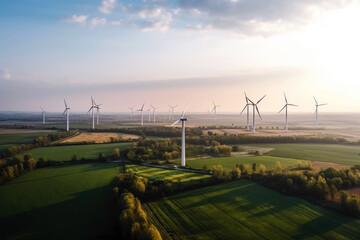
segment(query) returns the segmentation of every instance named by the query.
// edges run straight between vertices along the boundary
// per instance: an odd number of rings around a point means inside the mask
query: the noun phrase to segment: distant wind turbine
[[[66,130],[69,131],[69,112],[70,108],[68,107],[66,102],[64,98],[65,110],[63,113],[64,116],[66,113],[67,125]]]
[[[135,111],[140,111],[141,113],[141,126],[143,126],[143,113],[145,102],[140,109],[139,109]]]
[[[185,166],[186,165],[185,162],[185,123],[188,119],[184,117],[185,111],[186,111],[186,107],[185,107],[180,118],[174,122],[171,126],[173,126],[177,124],[181,121],[182,123],[182,139],[181,156],[181,166]]]
[[[155,113],[156,109],[157,109],[159,108],[155,108],[152,104],[151,106],[153,109],[153,120],[154,124],[156,121],[155,117]]]
[[[265,94],[262,98],[255,103],[248,98],[247,98],[253,107],[253,133],[257,132],[256,131],[256,127],[255,122],[256,122],[255,117],[256,117],[255,115],[255,111],[257,112],[261,120],[262,118],[258,109],[257,105],[264,99],[266,95]]]
[[[99,123],[100,108],[101,110],[100,106],[103,104],[96,104],[95,100],[93,99],[94,108],[96,108],[96,112],[97,110],[96,115],[97,120],[96,121],[96,125],[100,124]]]
[[[171,115],[170,120],[171,122],[173,120],[173,116],[174,110],[178,105],[175,105],[173,106],[169,105],[169,106],[171,109],[171,114],[170,117]]]
[[[91,106],[87,113],[89,113],[91,110],[92,122],[92,128],[94,131],[95,121],[94,116],[94,112],[95,104],[93,99],[91,96]]]
[[[151,122],[151,106],[147,109],[148,113],[148,122]]]
[[[45,120],[46,110],[45,112],[41,106],[40,108],[42,111],[42,124],[45,124]]]
[[[245,94],[246,104],[242,111],[241,111],[240,115],[242,114],[245,109],[247,109],[247,130],[250,130],[250,119],[249,106],[251,106],[250,102],[249,104],[249,99],[247,97],[246,93],[243,94]]]
[[[315,97],[313,97],[315,102],[316,109],[314,115],[315,113],[316,121],[316,126],[318,126],[318,107],[321,106],[327,105],[327,103],[323,104],[318,104],[318,103]]]
[[[214,104],[213,110],[212,108],[211,112],[214,112],[215,116],[217,112],[216,111],[218,107],[223,106],[221,105],[216,105],[213,100],[213,106]]]
[[[285,111],[286,121],[286,126],[285,128],[287,133],[288,131],[288,106],[293,106],[298,107],[298,105],[288,103],[287,98],[285,93],[284,92],[285,103],[284,107],[277,113],[280,113],[283,109],[287,110]]]
[[[137,106],[132,106],[134,107],[128,107],[131,111],[131,118],[130,116],[131,120],[133,118],[133,114],[134,108]]]

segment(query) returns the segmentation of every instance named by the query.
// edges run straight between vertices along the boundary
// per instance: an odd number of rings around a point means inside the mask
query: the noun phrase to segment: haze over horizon
[[[50,112],[63,112],[63,98],[67,100],[73,112],[87,111],[90,105],[90,96],[94,96],[96,102],[104,104],[103,112],[126,112],[128,106],[140,105],[144,102],[158,106],[160,112],[168,112],[168,104],[183,106],[188,102],[190,112],[205,112],[212,107],[212,101],[222,106],[218,112],[240,112],[245,103],[244,90],[254,102],[265,94],[268,95],[259,106],[263,113],[280,110],[284,104],[283,91],[287,93],[288,101],[301,106],[291,109],[291,113],[314,112],[314,95],[320,103],[330,103],[321,108],[320,112],[359,112],[360,71],[357,65],[360,52],[360,1],[341,0],[318,1],[282,0],[261,1],[257,0],[179,0],[175,1],[159,0],[122,1],[118,0],[82,0],[57,2],[41,0],[29,1],[0,1],[0,85],[0,111],[39,111],[39,105]]]

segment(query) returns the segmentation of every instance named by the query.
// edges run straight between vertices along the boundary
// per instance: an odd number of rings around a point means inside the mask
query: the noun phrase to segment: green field
[[[353,165],[360,164],[360,146],[350,146],[334,144],[266,144],[256,145],[263,147],[275,148],[264,155],[279,157],[285,157],[313,161],[318,161],[335,163]]]
[[[190,159],[187,160],[186,163],[189,167],[196,169],[201,169],[205,164],[209,170],[214,165],[222,165],[225,169],[231,170],[235,168],[236,164],[251,164],[256,163],[258,167],[262,163],[268,170],[275,168],[277,160],[281,163],[282,167],[292,166],[296,166],[299,160],[290,158],[279,157],[265,156],[243,156],[239,157],[232,157],[212,158]],[[173,161],[177,164],[180,164],[180,161]]]
[[[137,175],[139,175],[147,178],[151,181],[162,180],[168,179],[169,180],[176,181],[181,178],[181,182],[195,181],[200,180],[210,180],[211,176],[209,175],[200,174],[188,172],[186,172],[178,170],[169,170],[158,168],[153,168],[144,166],[136,165],[128,165],[126,166],[127,170],[131,170]]]
[[[26,153],[31,153],[36,161],[41,157],[48,159],[59,161],[67,161],[71,160],[72,156],[76,153],[78,161],[83,157],[87,159],[87,160],[98,159],[99,153],[103,152],[108,157],[110,157],[112,153],[115,148],[119,148],[120,152],[130,147],[132,143],[111,143],[107,144],[98,144],[80,145],[64,146],[60,146],[37,148],[33,149]],[[20,155],[27,154],[24,153]]]
[[[161,232],[167,231],[175,239],[303,239],[359,239],[360,233],[360,222],[312,204],[303,199],[286,196],[246,180],[242,180],[204,188],[168,197],[161,200],[144,204],[148,216]]]
[[[111,231],[112,216],[111,212],[112,194],[112,183],[118,171],[118,165],[114,164],[81,164],[77,165],[39,169],[24,175],[0,187],[0,239],[16,239],[20,238],[35,239],[82,239]]]
[[[0,134],[0,154],[1,154],[9,147],[14,145],[18,145],[23,144],[32,143],[35,138],[41,136],[51,133],[51,131],[41,131],[37,132],[30,132],[16,133],[4,134]]]

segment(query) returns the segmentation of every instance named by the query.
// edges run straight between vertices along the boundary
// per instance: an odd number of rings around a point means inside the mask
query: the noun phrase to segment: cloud
[[[118,0],[103,0],[102,3],[102,5],[98,7],[99,11],[103,13],[107,14],[111,13],[114,8],[116,7],[117,1]]]
[[[92,18],[90,23],[92,27],[101,26],[102,26],[106,25],[107,21],[106,18],[102,18],[94,17],[96,18]]]
[[[207,26],[211,25],[213,29],[230,30],[246,34],[276,34],[299,27],[303,26],[311,22],[313,18],[326,11],[343,7],[351,2],[351,0],[321,0],[317,1],[307,0],[269,0],[265,1],[261,0],[197,0],[179,0],[179,7],[183,12],[187,12],[189,17],[200,17],[197,13],[201,13],[201,22],[197,22],[193,25],[201,24]]]
[[[2,79],[10,79],[11,78],[11,74],[9,69],[5,68],[4,70],[0,70],[0,74],[2,75],[0,75]]]
[[[161,7],[157,7],[155,8],[148,8],[140,10],[137,14],[141,19],[145,19],[140,26],[142,31],[159,31],[164,32],[168,30],[169,30],[171,21],[172,21],[172,16],[170,12],[169,12],[165,9]]]
[[[71,23],[75,23],[86,24],[88,16],[89,15],[72,15],[72,16],[66,19],[63,20],[66,22]]]

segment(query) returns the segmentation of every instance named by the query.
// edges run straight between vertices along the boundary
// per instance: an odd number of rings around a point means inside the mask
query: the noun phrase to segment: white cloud
[[[88,16],[89,15],[72,15],[72,16],[66,19],[63,20],[66,22],[71,23],[75,23],[86,24],[86,23]]]
[[[4,79],[10,79],[11,78],[11,74],[9,69],[5,68],[4,70],[0,71],[1,74],[1,78]]]
[[[116,7],[117,1],[118,0],[103,0],[102,3],[102,5],[98,7],[98,8],[100,12],[108,14],[112,12],[112,10]]]
[[[157,18],[149,20],[150,21],[145,22],[141,28],[142,31],[158,31],[165,32],[169,30],[171,21],[172,21],[172,15],[168,12],[165,10],[166,11],[162,11],[162,13]]]
[[[92,21],[90,22],[92,27],[101,26],[106,25],[107,21],[105,18],[100,18],[96,17],[90,20]]]
[[[110,24],[112,25],[119,26],[124,24],[124,20],[120,19],[122,20],[111,21]]]
[[[152,18],[160,16],[164,10],[163,8],[158,7],[156,8],[148,8],[142,9],[142,10],[138,12],[138,16],[142,18]]]

